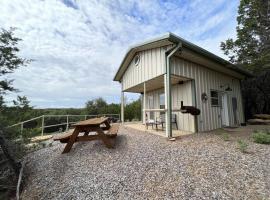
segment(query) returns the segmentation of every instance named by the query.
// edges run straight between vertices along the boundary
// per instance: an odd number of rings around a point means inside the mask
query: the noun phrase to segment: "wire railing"
[[[100,114],[96,115],[43,115],[27,120],[14,124],[8,127],[13,127],[20,126],[20,132],[23,133],[23,131],[25,128],[25,124],[29,123],[30,122],[41,120],[40,126],[34,127],[41,129],[41,135],[43,136],[45,132],[45,129],[48,128],[54,127],[65,126],[65,130],[68,130],[70,126],[71,125],[83,120],[86,120],[92,118],[98,117],[102,117],[102,116],[111,118],[114,121],[120,121],[120,114]],[[65,118],[65,121],[60,123],[54,124],[50,124],[46,125],[46,117],[47,119],[56,118]],[[72,121],[75,119],[73,118],[78,118],[78,120]]]

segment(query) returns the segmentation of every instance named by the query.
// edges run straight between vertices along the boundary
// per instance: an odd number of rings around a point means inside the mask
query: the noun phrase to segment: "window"
[[[160,109],[165,109],[165,97],[164,93],[162,93],[159,95],[159,99]]]
[[[160,93],[162,94],[159,94],[159,105],[160,109],[165,109],[165,97],[164,93]],[[161,115],[165,114],[165,112],[160,112],[160,116]]]
[[[136,66],[139,64],[140,60],[140,56],[138,55],[136,55],[134,59],[134,62]]]
[[[219,92],[214,90],[209,91],[211,92],[211,105],[214,106],[220,106],[221,105]]]

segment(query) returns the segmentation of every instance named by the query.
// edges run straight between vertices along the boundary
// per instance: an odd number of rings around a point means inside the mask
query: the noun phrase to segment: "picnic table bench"
[[[108,118],[102,117],[100,118],[94,118],[82,121],[75,124],[74,125],[75,128],[68,131],[64,133],[56,135],[52,138],[56,141],[58,140],[62,143],[67,143],[62,153],[68,153],[71,149],[74,143],[80,141],[102,140],[106,147],[111,148],[113,147],[112,140],[111,142],[110,138],[115,138],[117,135],[119,127],[119,124],[114,124],[111,126],[108,121]],[[90,132],[94,132],[97,133],[93,135],[89,135]],[[79,136],[80,132],[85,134],[83,136]],[[103,132],[107,130],[107,133]],[[101,125],[105,125],[106,126],[101,126]]]

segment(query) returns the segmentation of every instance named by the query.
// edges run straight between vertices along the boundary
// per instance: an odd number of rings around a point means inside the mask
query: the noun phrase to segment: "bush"
[[[33,137],[41,135],[41,129],[39,128],[34,128],[32,129],[23,129],[22,136],[25,142],[30,142],[27,140],[29,140]]]
[[[252,138],[253,137],[254,142],[262,144],[270,144],[270,132],[268,131],[257,131],[253,134]]]
[[[238,149],[243,153],[247,153],[247,150],[248,144],[242,140],[238,140]]]

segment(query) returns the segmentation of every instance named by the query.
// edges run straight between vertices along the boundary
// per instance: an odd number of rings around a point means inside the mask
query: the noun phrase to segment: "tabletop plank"
[[[98,118],[92,118],[87,120],[81,121],[73,125],[76,126],[80,126],[95,125],[99,125],[107,121],[108,119],[108,117],[102,117]]]

